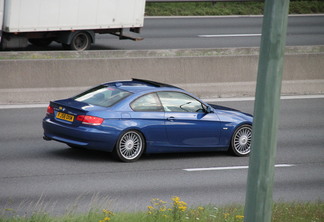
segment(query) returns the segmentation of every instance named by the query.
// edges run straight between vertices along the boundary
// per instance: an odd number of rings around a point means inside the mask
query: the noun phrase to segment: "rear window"
[[[101,85],[84,92],[74,97],[73,99],[77,101],[87,103],[93,105],[107,107],[109,107],[113,105],[127,97],[133,93],[123,90],[122,90],[113,86],[105,86]]]

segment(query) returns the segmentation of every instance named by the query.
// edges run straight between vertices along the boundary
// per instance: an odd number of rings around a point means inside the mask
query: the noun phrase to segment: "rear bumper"
[[[101,150],[109,152],[112,152],[119,135],[119,131],[115,129],[111,129],[107,127],[96,127],[80,126],[76,127],[59,123],[53,121],[49,118],[45,118],[43,121],[44,136],[42,137],[46,140],[53,140],[64,143],[74,145],[88,149]]]

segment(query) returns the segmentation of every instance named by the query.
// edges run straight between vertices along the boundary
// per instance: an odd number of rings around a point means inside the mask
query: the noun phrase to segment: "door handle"
[[[175,119],[175,117],[171,116],[166,119],[169,121],[174,121]]]

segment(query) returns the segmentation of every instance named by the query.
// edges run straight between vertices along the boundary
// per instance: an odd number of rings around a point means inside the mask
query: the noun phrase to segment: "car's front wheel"
[[[139,159],[143,153],[145,148],[145,143],[143,135],[139,132],[134,130],[130,130],[122,134],[119,139],[114,150],[114,153],[117,158],[121,161],[126,162],[133,162]]]
[[[252,129],[252,126],[250,125],[244,124],[246,125],[239,126],[235,131],[232,137],[231,142],[231,151],[237,156],[248,156],[251,150]]]

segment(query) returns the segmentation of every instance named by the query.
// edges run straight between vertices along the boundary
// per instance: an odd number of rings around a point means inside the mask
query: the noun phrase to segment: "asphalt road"
[[[128,40],[120,40],[116,37],[111,35],[97,35],[96,40],[96,44],[92,46],[92,50],[133,50],[156,49],[171,49],[194,48],[216,48],[239,47],[259,47],[261,37],[262,17],[258,16],[246,16],[242,17],[147,17],[145,18],[144,27],[140,35],[144,40],[135,42]],[[324,45],[324,15],[319,15],[315,16],[289,16],[287,34],[287,46],[314,45]],[[53,43],[45,50],[62,50],[61,44]],[[44,50],[40,48],[30,46],[26,50]],[[137,36],[133,32],[128,35]]]
[[[191,206],[210,204],[222,205],[233,203],[244,203],[247,173],[248,158],[242,158],[234,157],[222,152],[185,154],[165,154],[145,156],[137,162],[128,164],[114,161],[108,153],[72,149],[61,143],[43,141],[41,124],[46,108],[24,108],[22,109],[0,109],[0,212],[4,209],[12,209],[21,213],[44,209],[50,213],[63,213],[67,207],[81,211],[87,209],[91,206],[115,210],[130,211],[138,209],[145,210],[152,198],[158,198],[169,201],[171,196],[175,195],[180,197]],[[274,199],[282,201],[309,201],[324,200],[324,98],[317,99],[296,99],[282,100],[281,109],[281,118],[278,136],[278,146],[276,164],[289,164],[277,166],[275,174]],[[253,113],[253,101],[240,101],[238,102],[218,102],[218,104],[240,109],[246,112]],[[198,168],[221,167],[232,167],[234,166],[244,166],[238,169],[220,168],[206,171]],[[199,171],[188,171],[184,169],[195,169]],[[6,211],[8,215],[14,211]]]

